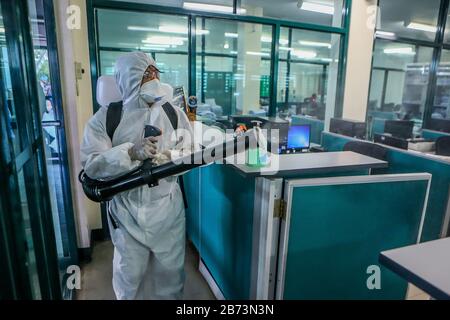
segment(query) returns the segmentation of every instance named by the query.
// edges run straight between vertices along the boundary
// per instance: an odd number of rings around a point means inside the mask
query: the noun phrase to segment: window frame
[[[433,110],[433,106],[436,90],[438,68],[443,50],[450,50],[450,43],[445,43],[444,41],[447,19],[447,15],[449,14],[450,0],[441,0],[439,11],[436,36],[434,41],[418,40],[409,38],[394,36],[389,36],[377,34],[378,28],[375,29],[375,33],[373,43],[372,62],[367,105],[368,107],[370,100],[370,91],[372,86],[373,72],[375,68],[374,63],[375,45],[377,40],[387,40],[393,43],[400,43],[432,48],[433,50],[432,59],[430,63],[430,69],[428,85],[424,109],[422,129],[431,129],[430,124],[431,117]],[[368,120],[369,114],[369,110],[367,106],[366,112],[366,120]],[[378,0],[377,3],[378,8],[380,8],[380,1],[387,1],[385,0]]]
[[[270,87],[270,101],[269,116],[276,116],[277,110],[277,99],[279,50],[280,28],[284,27],[314,31],[339,34],[341,35],[341,40],[339,58],[339,66],[337,83],[335,111],[335,116],[338,117],[342,116],[344,90],[345,86],[345,76],[347,60],[348,42],[351,8],[352,0],[344,0],[342,15],[342,23],[341,27],[336,27],[282,20],[265,17],[260,17],[241,15],[236,14],[239,5],[239,1],[234,0],[234,14],[229,14],[187,10],[182,8],[145,4],[112,1],[108,0],[87,0],[87,11],[92,85],[93,97],[96,96],[96,83],[98,78],[100,62],[99,57],[100,50],[98,32],[98,21],[96,13],[96,9],[111,9],[127,11],[136,11],[144,13],[157,13],[188,16],[188,36],[189,40],[188,51],[188,66],[189,80],[188,91],[190,95],[196,95],[196,60],[197,56],[196,49],[196,22],[197,18],[212,18],[230,20],[268,25],[272,26],[272,46],[271,69],[270,76],[271,80]],[[98,106],[94,97],[93,101],[94,111],[98,111]]]

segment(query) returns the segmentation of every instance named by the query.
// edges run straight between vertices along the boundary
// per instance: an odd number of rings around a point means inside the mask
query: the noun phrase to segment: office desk
[[[226,158],[225,162],[230,164],[241,174],[246,177],[258,177],[262,176],[270,178],[284,178],[303,175],[348,172],[372,169],[377,168],[388,168],[388,162],[380,160],[349,151],[342,152],[314,153],[303,153],[284,155],[279,155],[277,164],[272,168],[256,168],[245,165],[235,164],[232,157]]]
[[[379,259],[381,263],[407,281],[413,284],[433,297],[433,298],[450,300],[450,238],[438,240],[397,249],[381,252]]]

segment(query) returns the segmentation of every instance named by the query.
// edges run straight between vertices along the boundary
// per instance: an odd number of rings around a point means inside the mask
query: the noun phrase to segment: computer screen
[[[429,124],[429,129],[442,132],[450,133],[450,119],[430,119]]]
[[[386,121],[385,124],[385,128],[384,132],[390,134],[395,137],[400,138],[407,139],[412,138],[414,125],[414,121]]]
[[[288,134],[288,144],[287,148],[291,150],[302,149],[308,149],[310,146],[310,135],[311,129],[309,125],[295,125],[290,127]]]

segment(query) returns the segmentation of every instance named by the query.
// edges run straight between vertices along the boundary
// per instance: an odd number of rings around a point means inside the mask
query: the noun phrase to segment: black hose
[[[178,174],[221,160],[227,156],[234,155],[249,148],[251,135],[245,135],[242,137],[236,138],[232,141],[226,142],[221,146],[221,153],[216,154],[217,147],[213,148],[207,148],[200,152],[194,153],[183,159],[184,161],[180,163],[171,162],[158,166],[152,166],[144,165],[137,170],[115,179],[105,181],[95,180],[88,177],[84,171],[80,172],[79,179],[82,184],[84,192],[89,199],[95,202],[102,202],[109,201],[116,195],[122,192],[128,191],[146,185],[153,187],[157,186],[160,180]]]

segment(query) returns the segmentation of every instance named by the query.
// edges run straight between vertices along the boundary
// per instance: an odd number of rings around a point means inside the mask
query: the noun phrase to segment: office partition
[[[450,182],[450,161],[446,161],[441,158],[436,158],[415,152],[411,152],[386,146],[388,149],[387,159],[389,163],[389,168],[377,171],[384,174],[415,173],[426,172],[432,174],[432,178],[430,194],[430,199],[423,230],[422,241],[427,241],[434,240],[447,235],[450,215],[449,204]],[[355,139],[340,135],[331,133],[324,133],[322,137],[322,146],[328,151],[338,151],[343,150],[344,145],[350,141],[355,141]]]
[[[379,268],[378,261],[378,253],[388,248],[394,248],[416,243],[420,237],[427,204],[429,184],[431,179],[429,174],[395,175],[342,177],[302,180],[289,180],[285,182],[285,198],[287,202],[287,215],[281,226],[280,260],[278,270],[277,299],[404,299],[406,295],[407,283],[381,266],[379,288],[372,288],[370,280],[371,270]]]

